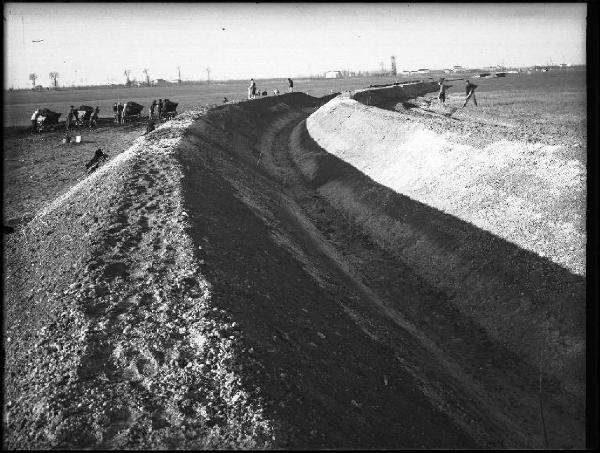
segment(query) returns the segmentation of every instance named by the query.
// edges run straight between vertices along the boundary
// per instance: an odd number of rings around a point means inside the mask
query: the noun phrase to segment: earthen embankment
[[[396,113],[373,107],[374,93],[400,91],[401,87],[389,89],[365,90],[349,97],[334,99],[307,118],[307,131],[318,146],[296,150],[294,159],[318,192],[351,218],[372,238],[412,267],[430,283],[448,295],[449,299],[464,315],[474,319],[494,338],[534,365],[542,359],[546,370],[573,392],[583,395],[585,378],[585,277],[585,214],[578,203],[585,188],[585,171],[576,161],[562,162],[555,157],[556,147],[534,144],[499,142],[482,149],[456,144],[450,136],[437,134],[416,123],[400,121]],[[416,85],[410,89],[416,94],[428,88]],[[381,94],[377,99],[380,103],[394,102]]]

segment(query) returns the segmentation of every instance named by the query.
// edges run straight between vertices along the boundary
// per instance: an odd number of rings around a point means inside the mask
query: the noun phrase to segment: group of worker
[[[248,87],[248,99],[255,99],[259,95],[265,96],[268,94],[267,91],[260,92],[257,88],[254,79],[252,78]],[[293,92],[293,86],[294,86],[292,78],[288,78],[288,92]],[[273,91],[273,95],[278,95],[279,91],[276,87]]]
[[[477,103],[475,95],[475,90],[478,86],[469,82],[471,81],[466,80],[465,89],[466,98],[462,107],[464,108],[467,104],[470,99],[472,99],[476,107]],[[438,83],[440,90],[438,94],[438,98],[441,103],[445,103],[446,97],[446,89],[450,87],[444,84],[444,78],[441,78]]]
[[[73,107],[75,106],[70,106],[70,110],[67,116],[65,127],[67,131],[73,125],[77,126],[81,125],[85,125],[87,121],[89,128],[96,127],[100,110],[98,105],[88,116],[87,111],[80,119],[79,112]]]
[[[124,113],[125,105],[119,101],[116,103],[114,103],[113,107],[113,111],[114,123],[117,124],[124,124]]]
[[[155,120],[161,121],[162,117],[163,117],[167,110],[167,99],[164,100],[159,98],[158,102],[155,100],[153,100],[149,108],[149,120]]]

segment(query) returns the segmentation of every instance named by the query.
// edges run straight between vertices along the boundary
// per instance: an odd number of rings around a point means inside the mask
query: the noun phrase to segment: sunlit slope
[[[481,149],[455,143],[451,135],[440,135],[417,124],[400,123],[396,114],[367,106],[350,99],[340,99],[329,103],[307,120],[307,127],[317,143],[329,152],[354,166],[377,182],[407,196],[460,218],[552,261],[579,275],[585,275],[585,187],[586,169],[578,160],[563,160],[560,155],[561,147],[535,143],[514,142],[503,140]]]
[[[585,170],[578,162],[560,160],[558,147],[502,141],[481,149],[454,143],[452,135],[439,135],[416,123],[400,120],[396,113],[376,108],[343,97],[334,99],[306,120],[306,136],[296,131],[295,162],[320,193],[381,245],[396,255],[437,288],[465,315],[474,319],[494,338],[537,366],[541,357],[545,367],[569,389],[578,393],[584,392],[585,354]]]

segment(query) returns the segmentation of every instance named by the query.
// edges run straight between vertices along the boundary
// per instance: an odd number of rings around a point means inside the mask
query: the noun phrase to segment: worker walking
[[[151,105],[150,107],[150,111],[149,118],[150,120],[154,119],[155,110],[157,105],[157,104],[156,100],[153,100]]]
[[[473,84],[468,80],[467,79],[465,87],[466,97],[465,101],[462,107],[466,106],[468,101],[472,98],[475,105],[477,106],[477,103],[475,95],[475,90],[477,87],[477,85]]]
[[[288,86],[289,84],[288,92],[293,92],[293,82],[291,78],[286,79],[288,80]]]

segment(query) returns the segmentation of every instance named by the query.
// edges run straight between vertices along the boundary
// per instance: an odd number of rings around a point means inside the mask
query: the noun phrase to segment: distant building
[[[459,65],[454,65],[452,71],[455,72],[463,72],[467,70],[463,67]]]
[[[168,85],[171,83],[164,79],[155,79],[151,82],[153,86],[159,86]]]
[[[342,76],[341,71],[329,71],[325,72],[325,78],[329,79],[336,78],[341,78]]]
[[[416,70],[418,71],[414,71],[415,73],[420,74],[427,74],[431,72],[430,69],[423,68],[421,69]]]

